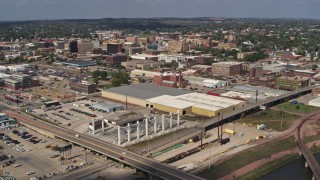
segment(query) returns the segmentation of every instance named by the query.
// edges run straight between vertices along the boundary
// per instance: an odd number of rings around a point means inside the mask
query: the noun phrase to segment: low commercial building
[[[8,115],[4,113],[0,113],[0,126],[2,127],[6,127],[10,126],[15,125],[17,124],[17,120],[16,119],[11,117]]]
[[[301,88],[308,87],[309,85],[310,79],[305,77],[295,76],[297,77],[293,77],[281,76],[283,77],[278,77],[276,81],[276,88],[284,90],[290,90],[288,91],[296,90]]]
[[[153,68],[157,68],[164,64],[163,62],[157,62],[149,60],[128,60],[130,61],[121,62],[121,65],[125,67],[125,68],[130,70],[132,69],[136,69],[147,70]]]
[[[104,101],[106,102],[103,102],[97,103],[91,106],[91,108],[96,110],[109,113],[117,111],[123,110],[123,106],[121,104],[110,102]]]
[[[92,83],[90,83],[86,81],[81,81],[83,82],[70,82],[69,85],[70,89],[75,90],[73,91],[81,92],[89,94],[95,93],[96,91],[96,85]]]
[[[144,77],[153,78],[155,77],[153,76],[161,75],[161,73],[157,72],[142,70],[136,69],[132,71],[131,70],[131,75]]]

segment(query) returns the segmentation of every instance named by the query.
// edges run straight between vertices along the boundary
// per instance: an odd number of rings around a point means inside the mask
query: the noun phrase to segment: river
[[[312,174],[309,168],[305,168],[305,162],[303,158],[301,156],[300,158],[281,167],[266,175],[259,178],[261,180],[282,180],[286,179],[295,180],[311,180],[312,176]],[[318,162],[319,164],[320,162],[320,153],[316,153],[315,156]]]

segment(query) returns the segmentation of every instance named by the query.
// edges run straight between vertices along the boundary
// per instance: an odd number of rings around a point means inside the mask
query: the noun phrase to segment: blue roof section
[[[97,103],[91,106],[92,108],[99,109],[106,111],[109,111],[111,109],[118,108],[122,108],[122,105],[117,103],[109,102],[99,102],[101,103]]]
[[[61,62],[61,64],[72,66],[77,67],[83,67],[92,66],[96,65],[96,62],[95,61],[91,61],[75,60],[70,60],[72,61]]]

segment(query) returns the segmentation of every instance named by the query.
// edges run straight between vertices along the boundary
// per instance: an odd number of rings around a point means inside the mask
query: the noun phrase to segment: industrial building
[[[145,107],[147,103],[147,99],[153,98],[156,97],[163,95],[167,95],[176,96],[185,94],[190,93],[190,91],[173,88],[166,87],[162,86],[158,86],[150,83],[142,83],[138,84],[134,84],[125,86],[116,87],[105,90],[102,91],[102,96],[112,100],[124,102],[127,100],[128,104],[132,104]]]
[[[223,87],[228,86],[228,82],[226,81],[222,81],[213,79],[209,79],[193,76],[184,76],[184,80],[185,80],[189,83],[187,84],[193,85],[197,85],[199,86],[212,88]]]
[[[61,62],[61,64],[74,67],[85,67],[92,66],[96,65],[96,62],[95,61],[91,61],[75,60],[70,60],[72,61]]]
[[[147,107],[154,108],[166,112],[177,113],[177,112],[181,115],[190,114],[194,114],[212,117],[214,116],[221,115],[232,112],[245,106],[245,102],[244,101],[232,99],[204,94],[200,93],[191,93],[178,96],[174,96],[164,95],[153,98],[147,99]]]
[[[273,97],[282,95],[287,93],[287,91],[275,89],[271,89],[271,88],[255,86],[245,85],[239,85],[229,89],[236,92],[241,92],[251,94],[256,94],[258,92],[259,95],[264,95],[268,97]]]
[[[140,76],[150,78],[154,78],[154,76],[158,76],[162,74],[158,72],[157,72],[142,70],[136,69],[131,71],[131,75]]]
[[[91,106],[91,108],[96,110],[109,113],[112,112],[123,110],[123,106],[121,104],[110,102],[104,101],[106,102],[103,102],[97,103]]]
[[[291,91],[306,87],[310,86],[309,85],[310,79],[305,77],[295,76],[296,77],[291,77],[281,76],[283,77],[278,77],[275,84],[276,88],[282,89],[283,90],[287,90]]]

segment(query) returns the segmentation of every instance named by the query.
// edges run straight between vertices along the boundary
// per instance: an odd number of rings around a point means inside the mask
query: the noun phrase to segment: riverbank
[[[299,157],[298,155],[299,151],[297,147],[290,150],[287,150],[279,152],[274,154],[269,157],[266,157],[252,163],[246,165],[236,170],[231,173],[220,178],[218,177],[221,180],[242,179],[256,179],[292,161]],[[319,140],[308,143],[307,145],[309,148],[314,149],[313,152],[320,152],[320,140]]]

